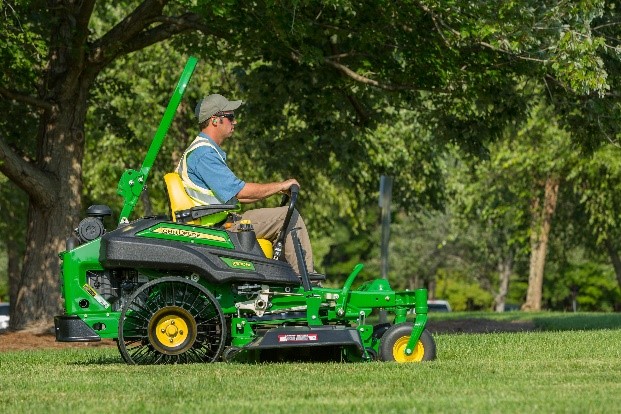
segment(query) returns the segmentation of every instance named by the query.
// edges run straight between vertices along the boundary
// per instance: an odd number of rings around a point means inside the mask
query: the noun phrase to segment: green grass
[[[589,330],[612,329],[621,329],[621,313],[570,313],[548,312],[522,312],[516,311],[512,312],[497,313],[495,312],[455,312],[445,313],[439,312],[430,314],[430,320],[454,320],[471,318],[474,319],[489,319],[497,321],[532,321],[538,329],[555,331],[560,330]]]
[[[38,412],[105,413],[117,412],[138,413],[316,413],[400,413],[441,412],[488,413],[619,412],[621,405],[621,329],[593,330],[549,331],[520,333],[436,335],[438,359],[429,363],[400,365],[377,362],[365,363],[214,364],[179,366],[129,366],[122,363],[115,349],[90,348],[63,350],[38,350],[0,353],[0,413]],[[529,318],[558,320],[564,330],[573,323],[581,324],[590,317],[584,313],[578,321],[561,314],[535,314]],[[554,322],[547,321],[551,330]]]

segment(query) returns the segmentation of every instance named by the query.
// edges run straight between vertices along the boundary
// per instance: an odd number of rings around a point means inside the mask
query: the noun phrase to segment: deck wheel
[[[413,328],[413,323],[406,322],[391,326],[382,336],[380,342],[380,351],[379,355],[381,360],[402,363],[427,361],[435,359],[436,353],[436,347],[432,336],[427,330],[423,330],[422,334],[410,355],[404,354]]]

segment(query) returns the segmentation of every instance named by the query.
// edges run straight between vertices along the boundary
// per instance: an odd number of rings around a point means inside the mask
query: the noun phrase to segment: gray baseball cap
[[[199,124],[203,122],[219,112],[236,110],[243,102],[241,100],[231,101],[219,94],[213,94],[203,98],[197,105],[195,109],[195,114],[198,120]]]

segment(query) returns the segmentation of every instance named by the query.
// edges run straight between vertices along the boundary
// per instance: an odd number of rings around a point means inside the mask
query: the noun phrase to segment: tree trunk
[[[10,198],[6,205],[0,205],[0,210],[3,210],[3,217],[9,226],[2,236],[4,244],[6,247],[7,256],[8,294],[8,299],[16,297],[18,284],[19,281],[25,246],[25,237],[26,221],[25,212],[27,209],[26,199],[17,187],[11,188],[17,195]]]
[[[15,310],[16,320],[10,319],[14,329],[51,327],[55,315],[61,313],[59,266],[58,254],[65,249],[65,241],[80,220],[82,180],[82,162],[84,150],[84,125],[87,109],[87,95],[96,73],[73,65],[67,66],[70,60],[65,51],[59,49],[52,53],[58,57],[50,60],[49,75],[48,84],[55,88],[41,91],[40,99],[54,102],[53,107],[45,111],[41,118],[37,147],[36,166],[40,173],[26,189],[29,196],[28,223],[24,261],[15,297],[10,298]]]
[[[504,312],[505,308],[505,303],[509,285],[509,281],[512,271],[512,266],[513,266],[511,257],[507,257],[499,260],[498,266],[499,278],[499,287],[497,295],[495,297],[495,312]]]
[[[420,285],[419,283],[419,279],[417,275],[415,275],[407,278],[407,285],[409,290],[413,290],[418,289]]]
[[[21,270],[21,265],[23,257],[19,243],[10,237],[6,243],[8,263],[7,264],[9,291],[9,298],[14,298],[17,294],[17,288]]]
[[[12,328],[19,329],[50,325],[54,315],[60,313],[59,302],[58,264],[57,255],[62,249],[62,244],[61,234],[67,235],[67,229],[63,226],[54,225],[62,222],[62,208],[57,208],[50,210],[44,207],[33,205],[29,212],[30,222],[28,228],[27,244],[23,267],[16,291],[16,295],[11,301],[15,310],[15,317],[11,319]]]
[[[538,197],[533,198],[531,205],[531,210],[533,219],[531,227],[531,235],[530,239],[531,253],[528,287],[526,301],[522,306],[522,310],[529,311],[539,311],[542,307],[542,294],[544,270],[551,223],[555,211],[558,197],[559,179],[555,177],[548,177],[546,180],[544,193],[543,208]]]
[[[617,281],[621,288],[621,259],[618,252],[614,247],[610,240],[606,237],[605,244],[606,248],[612,263],[615,273]]]
[[[16,314],[15,320],[11,319],[12,327],[16,329],[22,329],[30,327],[50,327],[54,316],[61,312],[58,253],[65,250],[65,240],[80,219],[82,182],[81,175],[81,161],[83,157],[84,145],[83,127],[86,110],[86,97],[75,97],[74,101],[61,104],[58,116],[51,116],[46,123],[40,138],[43,142],[44,151],[40,158],[40,168],[53,177],[54,189],[46,194],[30,196],[24,262],[15,297],[11,298]]]
[[[436,293],[436,282],[435,278],[428,281],[428,299],[432,300],[435,299]]]

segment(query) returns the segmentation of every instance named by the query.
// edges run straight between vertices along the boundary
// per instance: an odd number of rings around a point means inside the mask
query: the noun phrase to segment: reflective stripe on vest
[[[204,188],[194,183],[189,177],[187,170],[187,156],[194,150],[200,147],[205,146],[211,147],[220,157],[223,162],[226,163],[224,159],[213,144],[210,143],[207,139],[197,136],[190,146],[186,149],[178,165],[177,172],[180,176],[184,185],[185,190],[189,197],[202,204],[210,205],[213,204],[222,204],[215,195],[212,190]]]

